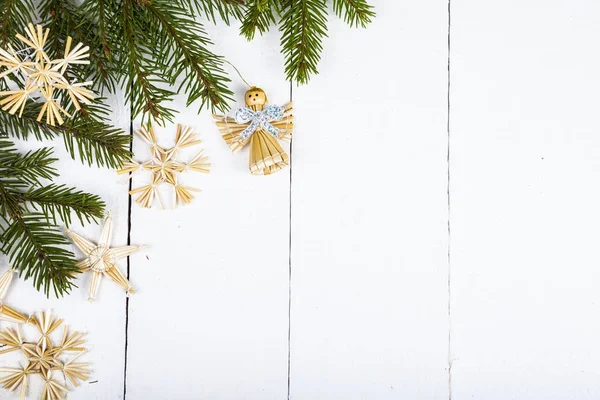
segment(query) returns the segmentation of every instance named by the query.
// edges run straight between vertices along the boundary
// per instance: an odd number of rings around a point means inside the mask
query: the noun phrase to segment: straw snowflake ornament
[[[138,195],[136,202],[145,208],[151,208],[157,197],[162,209],[164,207],[159,191],[161,185],[166,184],[173,187],[173,207],[190,203],[194,197],[192,192],[198,192],[199,189],[183,185],[179,181],[179,174],[186,171],[208,173],[210,168],[207,157],[203,155],[203,150],[199,151],[189,162],[185,163],[177,160],[178,153],[182,149],[198,145],[202,143],[190,127],[182,127],[179,123],[177,127],[174,147],[167,149],[158,145],[155,133],[152,126],[141,128],[135,133],[150,146],[152,156],[148,161],[138,162],[134,160],[124,163],[122,169],[116,172],[120,174],[132,173],[143,170],[151,173],[150,184],[132,190],[128,193]]]
[[[123,273],[117,265],[117,261],[139,251],[144,246],[134,246],[110,247],[110,243],[112,234],[112,217],[109,215],[106,219],[97,244],[72,231],[66,229],[66,234],[73,242],[84,254],[85,258],[77,263],[81,271],[90,271],[91,275],[88,301],[94,302],[100,282],[103,275],[107,276],[116,283],[124,288],[128,294],[134,294],[135,291]]]
[[[68,95],[75,110],[81,110],[81,103],[90,104],[96,95],[88,88],[93,82],[82,82],[76,83],[68,79],[65,74],[71,65],[80,64],[89,64],[89,47],[79,43],[72,49],[72,38],[68,37],[65,44],[64,58],[53,60],[49,57],[44,48],[49,34],[49,29],[43,30],[42,26],[29,24],[25,30],[26,37],[18,33],[17,37],[23,44],[23,49],[15,50],[9,43],[5,49],[0,48],[0,67],[5,68],[0,73],[0,78],[10,75],[17,86],[8,90],[0,91],[0,105],[4,111],[21,116],[29,99],[36,103],[43,102],[37,118],[38,123],[45,117],[45,122],[50,125],[61,125],[64,121],[63,116],[71,117],[64,107],[59,104],[59,100]]]
[[[60,342],[55,342],[49,336],[58,329],[63,321],[52,316],[50,312],[41,312],[38,317],[32,316],[26,321],[35,327],[39,335],[38,339],[34,341],[24,341],[20,324],[15,329],[9,328],[0,331],[0,343],[3,347],[0,354],[16,351],[20,352],[26,359],[25,366],[0,368],[0,373],[8,374],[0,379],[0,383],[4,389],[13,392],[19,389],[21,398],[26,397],[30,378],[38,374],[44,382],[40,400],[63,400],[69,391],[67,380],[75,387],[79,386],[80,381],[87,381],[91,372],[88,367],[88,363],[76,362],[79,357],[86,352],[84,334],[76,331],[69,333],[69,328],[65,325]],[[62,378],[62,382],[58,379]]]
[[[75,362],[86,350],[83,346],[85,342],[83,333],[75,332],[70,333],[65,325],[60,341],[55,341],[49,336],[61,326],[63,320],[57,320],[48,312],[42,312],[37,316],[28,317],[8,307],[3,302],[16,270],[10,268],[0,278],[0,319],[17,324],[15,328],[6,328],[0,331],[0,354],[12,352],[20,352],[26,360],[25,366],[11,367],[0,367],[0,385],[5,389],[11,392],[20,389],[21,398],[26,397],[30,380],[33,376],[38,375],[44,382],[41,395],[41,400],[58,400],[63,399],[68,391],[67,380],[76,388],[81,381],[86,381],[90,373],[87,363]],[[35,341],[29,341],[23,339],[21,328],[25,323],[35,327],[39,335]]]

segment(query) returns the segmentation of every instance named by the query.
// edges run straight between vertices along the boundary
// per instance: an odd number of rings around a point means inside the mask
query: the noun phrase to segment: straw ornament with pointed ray
[[[73,82],[67,77],[66,73],[70,66],[80,64],[89,64],[89,47],[79,43],[72,48],[72,37],[67,37],[63,59],[51,60],[46,52],[45,47],[49,33],[49,29],[44,30],[42,26],[30,24],[25,29],[25,35],[18,34],[17,38],[23,43],[23,48],[16,51],[9,43],[6,49],[0,49],[0,78],[10,76],[13,82],[17,82],[16,87],[0,92],[0,107],[12,115],[18,113],[20,118],[29,100],[43,103],[37,118],[38,122],[43,120],[45,115],[45,123],[53,126],[63,124],[65,117],[70,118],[71,114],[67,111],[67,107],[59,104],[57,100],[63,97],[63,93],[67,93],[75,110],[81,110],[82,104],[91,104],[96,95],[89,89],[93,82]]]
[[[37,316],[32,316],[14,328],[6,328],[0,332],[0,343],[2,347],[0,354],[11,352],[19,352],[27,359],[24,367],[0,367],[0,374],[5,374],[0,380],[0,384],[5,389],[11,392],[18,390],[22,399],[28,392],[30,378],[38,375],[44,382],[40,396],[40,400],[63,400],[69,391],[67,381],[74,387],[79,386],[80,382],[87,381],[91,372],[87,362],[75,362],[86,352],[84,334],[76,331],[72,332],[65,325],[60,341],[51,339],[51,335],[57,332],[63,321],[52,316],[50,312],[42,312]],[[35,327],[39,335],[37,341],[28,341],[23,338],[21,327],[25,321]]]
[[[82,272],[90,271],[91,275],[88,300],[92,302],[95,300],[98,288],[103,275],[107,276],[116,283],[124,288],[128,293],[133,294],[135,291],[117,264],[117,261],[139,251],[144,246],[134,246],[130,245],[126,246],[112,248],[110,245],[112,233],[112,217],[109,215],[106,219],[97,244],[72,231],[66,229],[66,234],[73,242],[84,254],[85,258],[77,263],[78,266]]]
[[[11,308],[5,304],[4,299],[13,280],[14,275],[17,271],[13,268],[9,268],[8,270],[3,273],[0,277],[0,320],[16,323],[24,323],[28,321],[26,316]]]
[[[174,147],[167,149],[158,145],[153,126],[143,127],[136,132],[139,137],[150,146],[152,156],[149,160],[142,162],[131,160],[123,164],[123,168],[116,172],[122,174],[131,174],[141,170],[150,172],[150,183],[132,190],[128,193],[137,195],[136,202],[145,208],[151,208],[157,198],[163,209],[164,205],[160,196],[159,187],[164,184],[172,186],[173,190],[173,208],[190,203],[194,197],[192,193],[200,190],[193,187],[182,185],[179,181],[179,174],[185,171],[208,173],[210,168],[208,157],[203,154],[203,149],[199,152],[187,163],[180,162],[176,158],[180,150],[189,147],[199,145],[201,142],[191,128],[178,124],[177,127]]]

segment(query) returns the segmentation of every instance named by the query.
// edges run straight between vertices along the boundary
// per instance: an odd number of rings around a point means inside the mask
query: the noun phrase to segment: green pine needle
[[[312,75],[318,73],[317,66],[321,56],[323,38],[327,36],[327,6],[325,0],[287,0],[286,9],[279,27],[282,34],[281,43],[286,59],[285,71],[288,79],[303,84],[307,83]]]
[[[56,226],[60,221],[68,226],[72,221],[71,215],[75,214],[81,223],[95,221],[101,218],[104,212],[105,204],[98,196],[83,192],[76,189],[54,184],[44,185],[44,180],[53,178],[58,174],[51,164],[57,160],[52,157],[52,150],[45,148],[21,154],[16,150],[10,141],[0,139],[0,227],[3,231],[0,235],[0,250],[9,257],[10,263],[17,268],[25,279],[33,278],[34,286],[48,295],[52,291],[57,296],[62,296],[74,286],[72,280],[78,272],[74,255],[65,248],[69,243]]]
[[[80,82],[92,80],[96,92],[115,92],[120,85],[131,110],[131,120],[141,116],[143,121],[174,121],[176,112],[170,104],[179,92],[185,92],[187,106],[197,103],[199,107],[224,112],[232,98],[231,83],[223,68],[224,59],[213,51],[213,45],[200,20],[229,24],[240,20],[240,34],[250,40],[274,27],[279,27],[286,74],[289,80],[304,84],[317,72],[327,31],[328,0],[40,0],[35,8],[32,0],[0,0],[0,45],[4,48],[9,44],[21,48],[16,36],[29,23],[39,21],[50,30],[46,50],[51,58],[62,58],[67,36],[90,47],[90,63],[69,71],[70,78]],[[74,256],[66,247],[69,243],[56,224],[71,224],[73,215],[82,223],[98,220],[103,214],[105,205],[99,197],[70,187],[50,183],[58,174],[53,165],[56,160],[48,147],[22,154],[15,149],[11,141],[1,139],[0,144],[0,249],[25,279],[32,279],[35,287],[47,294],[63,295],[74,287],[73,279],[79,271]],[[29,101],[21,117],[0,110],[0,133],[9,138],[45,140],[61,138],[71,157],[87,164],[117,168],[131,156],[129,149],[131,138],[126,132],[112,126],[104,98],[98,97],[92,104],[75,111],[71,105],[65,107],[73,116],[57,127],[37,120],[42,103]],[[332,0],[333,12],[352,27],[366,27],[376,15],[366,0]],[[0,80],[0,91],[23,86],[22,82],[13,73]],[[57,102],[63,105],[71,103],[66,95],[58,95]]]
[[[333,0],[333,6],[335,13],[347,23],[351,27],[361,27],[365,28],[372,20],[376,16],[372,6],[367,3],[366,0]]]
[[[26,280],[32,278],[33,283],[37,290],[42,290],[48,297],[51,291],[58,297],[68,293],[75,286],[73,280],[80,271],[76,265],[74,254],[65,248],[69,242],[56,226],[49,226],[45,215],[41,213],[32,213],[30,214],[13,216],[0,239],[3,244],[1,251],[8,255],[12,265],[17,267],[22,277]]]
[[[243,12],[242,7],[244,4],[244,0],[184,0],[182,5],[191,10],[195,9],[200,16],[203,16],[214,23],[218,22],[216,18],[218,16],[228,25],[231,23],[231,18],[242,19]]]
[[[246,6],[246,12],[240,30],[241,34],[249,40],[253,39],[257,31],[261,35],[268,31],[271,25],[276,23],[275,15],[281,13],[277,1],[271,0],[249,0]]]

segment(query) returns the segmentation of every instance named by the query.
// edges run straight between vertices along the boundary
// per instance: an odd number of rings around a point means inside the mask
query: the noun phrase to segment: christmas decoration
[[[97,244],[95,244],[76,233],[67,229],[66,233],[73,242],[84,254],[87,257],[77,263],[77,267],[82,271],[90,271],[91,275],[88,301],[93,302],[95,299],[102,275],[106,275],[116,283],[123,287],[127,292],[133,294],[135,291],[130,284],[126,277],[118,267],[117,261],[130,255],[140,250],[144,246],[127,246],[112,248],[110,246],[112,231],[112,218],[109,214],[105,221]]]
[[[14,273],[17,272],[13,268],[9,268],[8,270],[4,272],[0,278],[0,320],[8,321],[15,323],[23,323],[27,322],[28,318],[22,314],[16,311],[9,307],[4,303],[4,299],[6,296],[9,287],[12,282]]]
[[[108,121],[109,110],[100,98],[91,99],[87,91],[116,93],[120,85],[132,117],[161,122],[174,119],[176,111],[168,106],[178,92],[185,92],[188,105],[208,106],[212,112],[225,112],[232,97],[222,58],[215,53],[203,24],[207,19],[217,24],[242,21],[241,34],[250,39],[275,27],[281,32],[281,43],[288,79],[304,84],[316,73],[326,29],[328,2],[321,0],[151,0],[81,0],[41,0],[34,4],[27,0],[0,1],[0,48],[4,49],[4,79],[0,79],[0,92],[17,91],[0,98],[0,126],[8,138],[0,141],[0,184],[6,189],[0,200],[0,250],[24,279],[31,279],[37,289],[60,296],[69,292],[79,271],[73,254],[62,246],[68,243],[58,231],[57,223],[69,224],[72,212],[76,213],[82,223],[96,220],[104,213],[104,203],[96,196],[63,186],[42,184],[39,180],[57,177],[57,171],[50,165],[55,161],[49,148],[21,155],[12,147],[11,138],[45,140],[61,138],[71,157],[88,164],[117,168],[132,157],[129,152],[130,138],[123,130],[112,127]],[[352,26],[367,26],[375,14],[365,0],[332,0],[333,11]],[[23,72],[29,73],[33,67],[25,62],[39,63],[38,71],[30,81],[41,84],[40,100],[55,99],[42,103],[28,100],[32,86],[24,86]],[[185,203],[191,199],[191,188],[178,185],[175,189],[176,202]],[[34,57],[27,61],[20,52],[24,42],[23,38],[35,45]],[[38,21],[43,28],[40,35],[38,28],[23,30],[31,21]],[[89,64],[79,64],[74,69],[67,67],[85,59],[84,54],[89,54]],[[59,75],[69,76],[68,84],[56,84]],[[285,164],[283,153],[274,165]],[[154,174],[152,184],[160,183],[159,175]],[[277,143],[266,143],[278,153]],[[155,195],[155,190],[146,190],[147,196]],[[180,86],[171,88],[175,81]],[[263,171],[272,172],[272,166]]]
[[[334,13],[345,20],[350,26],[367,26],[374,16],[373,8],[364,0],[101,0],[84,0],[80,2],[65,0],[40,0],[37,10],[26,0],[0,3],[2,38],[13,38],[24,21],[33,21],[37,15],[50,30],[49,45],[54,50],[60,38],[73,37],[74,42],[82,42],[90,47],[90,64],[82,73],[93,80],[95,89],[116,90],[117,85],[121,84],[132,107],[132,119],[141,115],[157,121],[174,120],[175,110],[167,106],[180,89],[186,93],[188,106],[197,100],[200,109],[207,105],[214,111],[225,112],[233,95],[228,86],[229,81],[223,67],[223,58],[217,55],[203,25],[208,22],[229,25],[234,19],[241,22],[240,34],[249,40],[272,29],[281,32],[281,50],[285,57],[285,67],[288,80],[305,83],[316,73],[327,31],[327,22],[330,3]],[[171,88],[172,82],[181,82],[179,88]]]
[[[95,99],[90,87],[91,82],[81,68],[89,71],[88,48],[60,32],[55,26],[43,27],[30,24],[35,10],[29,1],[15,1],[10,3],[0,2],[0,12],[3,16],[3,22],[0,26],[0,78],[0,124],[4,138],[0,140],[0,218],[0,250],[24,279],[31,279],[35,287],[48,295],[52,292],[59,297],[68,293],[77,272],[75,256],[63,247],[69,243],[56,226],[59,222],[69,225],[74,213],[81,223],[93,221],[104,214],[104,202],[97,196],[61,185],[47,183],[59,175],[53,164],[57,161],[49,147],[21,154],[15,150],[11,138],[46,140],[60,137],[71,157],[80,159],[83,163],[101,166],[116,167],[129,157],[130,136],[106,123],[108,108]]]
[[[120,174],[130,173],[142,170],[149,171],[151,175],[151,180],[150,184],[131,190],[129,194],[138,195],[136,202],[146,208],[152,207],[155,198],[158,198],[160,205],[164,207],[158,188],[163,184],[167,184],[173,187],[173,207],[190,203],[193,198],[192,192],[196,192],[199,190],[179,183],[178,175],[185,171],[208,173],[210,166],[207,157],[203,155],[203,149],[198,153],[187,163],[180,162],[176,159],[180,150],[192,146],[198,145],[202,142],[196,138],[196,134],[188,127],[183,127],[178,123],[176,133],[174,147],[166,149],[158,145],[153,127],[141,128],[136,132],[150,147],[152,158],[141,163],[132,160],[123,164],[123,168],[116,172]]]
[[[65,294],[72,286],[72,280],[78,271],[74,255],[63,247],[69,244],[56,225],[58,218],[69,226],[72,218],[70,213],[75,213],[80,222],[89,221],[102,216],[104,204],[99,197],[63,185],[47,184],[44,180],[52,179],[58,175],[52,164],[56,161],[50,149],[44,148],[19,155],[10,141],[0,139],[0,184],[3,189],[0,199],[0,213],[3,219],[0,225],[0,241],[2,253],[9,255],[11,262],[23,277],[33,279],[34,286],[49,295],[51,287],[56,295]]]
[[[283,107],[267,105],[267,97],[263,89],[252,87],[245,94],[245,101],[246,107],[237,110],[234,118],[218,115],[213,115],[217,125],[224,139],[233,152],[237,152],[250,141],[250,148],[249,167],[251,173],[255,175],[267,175],[277,171],[289,164],[289,157],[280,146],[277,139],[289,141],[292,134],[294,117],[293,112],[293,106],[291,102]]]
[[[76,331],[70,333],[68,327],[64,327],[62,336],[60,341],[54,341],[50,335],[59,328],[63,321],[52,316],[50,312],[42,312],[37,316],[30,317],[27,322],[35,327],[40,337],[35,341],[27,341],[23,339],[20,324],[13,328],[6,328],[0,332],[0,343],[3,347],[0,354],[16,351],[20,352],[26,359],[25,366],[6,368],[0,368],[0,373],[8,374],[0,379],[0,385],[12,393],[20,388],[20,394],[23,399],[27,394],[30,378],[38,374],[44,382],[40,399],[45,400],[57,400],[64,399],[69,390],[67,381],[76,388],[83,381],[87,381],[91,372],[87,363],[77,362],[78,358],[86,352],[84,334]]]
[[[10,114],[14,114],[18,111],[21,118],[28,99],[43,97],[43,104],[36,120],[40,122],[45,114],[45,123],[54,126],[57,121],[59,125],[64,123],[62,116],[72,117],[57,101],[62,97],[61,91],[66,92],[70,98],[73,106],[77,110],[82,109],[80,103],[90,104],[95,97],[93,92],[85,86],[91,86],[92,82],[83,82],[77,83],[71,82],[65,73],[70,65],[79,64],[89,64],[88,58],[89,47],[84,47],[80,42],[71,50],[72,40],[71,36],[67,37],[63,59],[51,60],[45,50],[45,46],[50,30],[44,29],[39,25],[34,26],[30,23],[25,31],[27,37],[17,33],[17,37],[24,45],[22,50],[17,51],[8,43],[6,49],[0,48],[0,66],[6,69],[0,73],[0,78],[10,74],[16,79],[20,79],[16,88],[0,91],[0,106]]]

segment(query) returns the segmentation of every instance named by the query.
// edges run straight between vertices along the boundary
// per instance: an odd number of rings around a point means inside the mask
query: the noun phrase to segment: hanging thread
[[[224,60],[224,62],[230,65],[236,72],[241,79],[249,88],[253,88],[253,86],[248,83],[241,74],[239,70],[230,62],[226,60]]]

